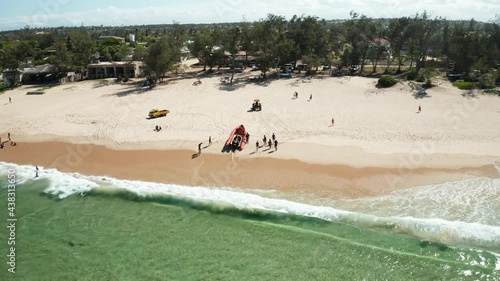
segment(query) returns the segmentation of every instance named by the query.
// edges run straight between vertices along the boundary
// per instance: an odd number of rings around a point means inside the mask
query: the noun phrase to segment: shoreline
[[[118,150],[110,149],[104,146],[89,144],[78,144],[52,141],[27,143],[19,141],[16,147],[6,146],[0,153],[0,161],[24,165],[36,165],[48,168],[55,168],[62,172],[76,172],[83,175],[106,176],[122,179],[194,186],[227,187],[244,189],[275,190],[297,196],[313,198],[327,198],[332,199],[370,197],[382,195],[396,190],[479,177],[499,178],[499,173],[492,163],[488,164],[446,168],[420,167],[413,168],[359,167],[333,163],[327,164],[308,163],[293,159],[284,159],[268,157],[250,157],[238,154],[218,154],[209,152],[219,146],[215,144],[204,150],[200,156],[193,158],[194,150],[158,150],[152,149]],[[378,155],[379,159],[392,158],[389,156]]]
[[[435,143],[407,144],[409,148],[396,152],[379,153],[367,151],[365,146],[343,145],[328,145],[320,143],[302,142],[293,141],[280,143],[279,150],[275,153],[274,148],[269,150],[261,146],[258,152],[255,151],[255,146],[253,138],[250,143],[246,145],[244,151],[237,151],[236,154],[239,158],[297,160],[309,164],[332,165],[340,165],[355,168],[366,168],[413,169],[421,168],[442,169],[476,168],[500,163],[500,156],[489,154],[485,155],[477,154],[435,152]],[[94,137],[71,137],[40,135],[33,137],[16,137],[17,142],[28,144],[60,143],[81,146],[91,145],[117,151],[141,151],[145,150],[166,151],[188,151],[197,152],[197,147],[200,141],[184,140],[153,140],[149,142],[127,143],[122,143],[112,140],[101,140]],[[223,155],[224,140],[214,141],[211,146],[207,146],[208,140],[202,141],[203,154]]]

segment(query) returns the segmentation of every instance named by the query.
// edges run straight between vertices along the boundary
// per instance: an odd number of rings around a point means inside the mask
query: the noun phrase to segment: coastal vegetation
[[[383,76],[379,78],[378,82],[378,86],[383,88],[390,87],[396,84],[397,82],[398,81],[394,78],[389,76]]]
[[[465,81],[461,80],[453,82],[453,85],[462,90],[472,90],[476,88],[476,87],[475,83]]]
[[[264,79],[287,64],[304,65],[303,70],[312,75],[327,68],[331,75],[361,75],[365,76],[402,75],[409,80],[415,80],[428,87],[432,86],[432,77],[446,74],[453,80],[462,80],[483,89],[495,88],[500,82],[498,72],[500,64],[500,28],[498,19],[486,23],[473,20],[452,21],[439,17],[433,17],[425,11],[412,16],[388,19],[374,19],[351,11],[348,20],[327,20],[312,16],[294,16],[288,20],[284,17],[270,14],[265,18],[255,22],[185,25],[176,23],[165,25],[106,27],[102,26],[82,27],[32,28],[28,26],[23,29],[0,33],[0,70],[17,68],[29,62],[35,65],[48,63],[56,65],[61,72],[73,71],[84,73],[87,64],[97,61],[115,61],[138,60],[145,62],[145,72],[153,82],[160,80],[169,72],[175,71],[182,55],[181,50],[186,49],[199,60],[204,71],[212,72],[213,68],[228,67],[232,68],[231,83],[237,63],[258,68]],[[134,34],[135,40],[129,41],[128,34]]]

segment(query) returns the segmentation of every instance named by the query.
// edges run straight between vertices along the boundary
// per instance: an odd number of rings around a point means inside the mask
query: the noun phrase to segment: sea
[[[35,178],[35,167],[0,162],[0,235],[1,263],[0,280],[276,280],[500,280],[500,178],[478,178],[396,191],[382,196],[356,199],[330,199],[307,197],[271,190],[244,190],[227,187],[186,186],[119,179],[102,176],[87,176],[40,167],[39,175]]]

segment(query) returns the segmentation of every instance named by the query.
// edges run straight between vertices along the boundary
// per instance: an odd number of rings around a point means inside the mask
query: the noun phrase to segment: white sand
[[[207,152],[219,153],[231,130],[242,123],[250,133],[250,143],[239,155],[246,157],[260,156],[299,159],[306,162],[347,164],[353,166],[369,166],[402,167],[408,161],[412,167],[458,167],[490,164],[500,156],[500,98],[481,94],[473,98],[461,96],[465,92],[452,87],[448,81],[438,80],[439,86],[428,90],[429,97],[416,99],[406,81],[388,89],[376,89],[376,79],[354,77],[350,78],[318,77],[310,79],[298,77],[270,81],[264,84],[241,82],[247,80],[239,73],[234,87],[220,82],[220,75],[207,78],[201,77],[202,85],[193,86],[194,78],[173,79],[151,90],[130,84],[119,84],[112,81],[106,86],[99,85],[99,81],[87,81],[63,85],[46,90],[44,95],[26,95],[27,91],[39,88],[27,85],[0,95],[0,131],[3,141],[9,131],[16,141],[61,140],[102,144],[115,149],[195,149],[200,141],[206,143],[210,135],[215,144]],[[260,152],[252,155],[257,137],[260,143],[264,135],[268,137],[275,133],[280,144],[277,153]],[[151,108],[169,109],[171,113],[166,117],[153,120],[146,119]],[[261,112],[248,112],[253,100],[259,98],[264,108]],[[161,132],[154,132],[155,124],[164,127]],[[297,100],[291,99],[295,90],[300,94]],[[331,117],[335,118],[335,126],[331,126]],[[312,101],[308,101],[310,93],[314,95]],[[422,112],[416,113],[420,104]],[[9,105],[8,96],[14,101]],[[245,75],[254,75],[246,70]]]

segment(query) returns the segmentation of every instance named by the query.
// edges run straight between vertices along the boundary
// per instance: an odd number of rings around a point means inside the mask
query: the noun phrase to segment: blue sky
[[[407,16],[426,10],[435,16],[441,16],[450,19],[469,19],[474,18],[481,21],[489,21],[495,18],[495,13],[500,13],[500,0],[396,0],[235,0],[215,0],[211,1],[191,0],[168,0],[164,1],[144,0],[99,1],[95,0],[37,0],[33,1],[25,0],[3,1],[0,13],[0,30],[7,30],[21,28],[27,25],[34,27],[54,26],[109,25],[158,24],[177,22],[184,23],[206,23],[217,22],[254,21],[265,17],[269,13],[290,17],[295,14],[313,15],[327,19],[340,19],[347,18],[351,10],[373,17],[390,17]]]

